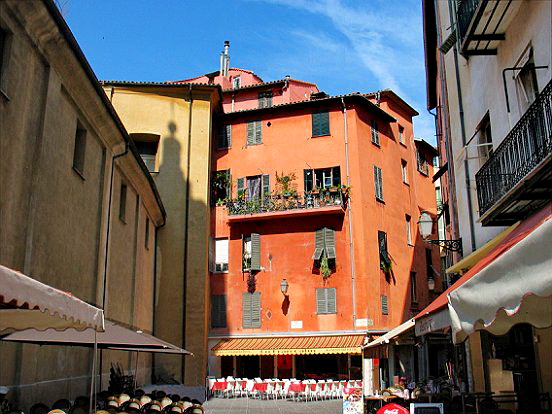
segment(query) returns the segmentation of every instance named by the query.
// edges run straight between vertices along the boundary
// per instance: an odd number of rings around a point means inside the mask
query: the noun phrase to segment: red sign
[[[410,412],[408,409],[395,403],[391,403],[384,406],[377,411],[377,414],[409,414]]]

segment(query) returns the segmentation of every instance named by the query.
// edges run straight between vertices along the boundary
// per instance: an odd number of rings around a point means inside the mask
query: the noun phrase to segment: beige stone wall
[[[112,155],[123,152],[125,135],[119,128],[62,32],[42,2],[23,2],[11,0],[0,2],[0,26],[9,33],[9,47],[4,58],[0,83],[0,263],[102,307],[107,217]],[[155,228],[163,223],[162,207],[157,201],[138,160],[130,152],[116,162],[113,191],[113,203],[109,249],[107,316],[148,332],[152,332],[155,238]],[[92,351],[73,347],[18,345],[0,342],[0,384],[13,387],[22,409],[39,400],[48,404],[59,398],[71,398],[88,392],[92,357]],[[72,168],[77,121],[87,131],[84,168],[81,175]],[[119,186],[122,179],[128,184],[126,225],[118,219]],[[139,361],[140,383],[150,383],[151,356],[141,356]],[[136,355],[117,351],[112,357],[122,362],[124,369],[134,369]],[[146,217],[150,224],[148,248],[144,242]],[[104,368],[108,369],[111,356],[104,354]]]
[[[161,254],[157,285],[155,334],[172,343],[184,347],[194,353],[194,357],[182,357],[159,355],[155,357],[155,376],[161,379],[173,379],[191,385],[203,385],[207,366],[208,255],[209,213],[208,197],[210,162],[210,141],[214,88],[201,91],[192,90],[192,113],[190,130],[190,93],[188,85],[179,87],[162,87],[130,85],[103,85],[130,134],[155,134],[160,137],[156,162],[157,173],[153,175],[167,211],[167,223],[159,232],[159,246]]]

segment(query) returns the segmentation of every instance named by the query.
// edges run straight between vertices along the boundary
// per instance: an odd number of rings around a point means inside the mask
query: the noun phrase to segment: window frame
[[[374,182],[375,196],[376,200],[380,202],[384,202],[383,183],[383,179],[382,168],[379,167],[375,165],[373,166],[374,174]]]
[[[242,329],[260,329],[262,326],[261,300],[260,292],[249,293],[247,292],[242,294]],[[250,309],[250,317],[248,322],[246,319],[246,309],[248,306]],[[258,315],[258,319],[253,317],[254,310]],[[258,310],[253,308],[258,306]],[[248,300],[245,299],[247,296]]]
[[[403,145],[404,146],[406,146],[405,138],[404,136],[404,132],[405,128],[401,125],[398,125],[398,131],[399,139],[399,143]]]
[[[259,145],[263,144],[262,129],[263,131],[263,121],[258,119],[254,120],[247,121],[246,126],[247,124],[246,131],[246,147]],[[252,138],[250,140],[250,133],[252,134]]]
[[[417,286],[417,273],[411,270],[410,275],[410,296],[411,306],[416,305],[416,307],[418,303]]]
[[[389,300],[388,295],[382,295],[384,294],[380,295],[381,313],[383,315],[388,316],[389,314]]]
[[[401,168],[402,178],[403,184],[409,185],[408,168],[408,163],[406,160],[402,159],[401,160]]]
[[[213,262],[212,273],[219,273],[217,274],[229,273],[229,238],[214,238],[214,253]],[[221,242],[226,240],[226,262],[220,261],[219,263],[218,258],[219,258],[217,246],[219,244],[216,242]],[[222,270],[218,270],[217,267],[220,263]]]
[[[217,134],[217,150],[223,150],[230,149],[232,146],[232,124],[224,124],[218,129]],[[221,144],[224,140],[227,144],[226,146],[221,145]]]
[[[378,123],[376,119],[371,119],[370,121],[371,135],[371,142],[378,147],[381,147],[380,139],[379,134],[379,130]]]
[[[413,246],[412,233],[412,223],[411,216],[407,214],[405,215],[406,227],[406,233],[407,243],[409,246]]]
[[[327,110],[319,110],[311,113],[311,137],[314,138],[320,137],[331,136],[331,131],[329,111]]]
[[[260,92],[258,95],[258,108],[261,109],[265,108],[269,108],[273,106],[273,92],[271,91],[263,91],[265,92]]]
[[[213,329],[223,328],[227,328],[227,299],[225,294],[220,295],[211,295],[211,316],[210,327]]]
[[[494,151],[491,122],[490,115],[488,111],[478,124],[476,132],[477,136],[477,143],[478,155],[480,166],[484,165],[492,156]]]
[[[316,308],[316,315],[322,315],[337,314],[337,295],[336,288],[316,288],[315,292]],[[329,297],[330,292],[334,297]],[[320,297],[323,296],[323,298]],[[333,307],[330,306],[333,305]]]
[[[74,142],[73,155],[72,168],[83,180],[85,177],[85,167],[86,155],[87,133],[86,129],[78,119],[75,131]]]
[[[429,176],[429,163],[427,159],[417,147],[416,151],[417,167],[418,172],[426,177]]]

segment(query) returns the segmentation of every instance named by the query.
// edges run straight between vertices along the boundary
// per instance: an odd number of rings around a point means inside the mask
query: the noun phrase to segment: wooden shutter
[[[335,238],[335,233],[333,229],[328,228],[324,228],[324,246],[326,254],[327,259],[335,259],[336,257]]]
[[[341,186],[340,171],[340,167],[338,166],[332,168],[332,185],[336,187],[340,187]]]
[[[227,148],[231,147],[231,125],[223,125],[220,129],[218,135],[218,148],[220,149]]]
[[[330,134],[329,121],[329,114],[326,110],[326,112],[322,112],[319,114],[320,118],[320,134],[318,135],[328,135]]]
[[[386,233],[382,231],[378,231],[378,241],[379,249],[380,261],[382,261],[387,264],[390,264],[390,259],[388,253],[387,242],[387,238]]]
[[[250,328],[252,327],[251,320],[251,294],[249,293],[244,293],[242,296],[242,324],[243,328]]]
[[[261,144],[262,144],[262,121],[258,120],[260,121],[255,121],[255,138],[254,136],[255,142],[254,142],[256,145]]]
[[[261,326],[261,315],[260,296],[260,292],[256,292],[251,294],[251,328],[260,328]]]
[[[315,250],[312,257],[313,260],[320,260],[323,252],[324,251],[325,239],[325,229],[323,228],[315,231]]]
[[[264,199],[265,196],[270,195],[270,175],[266,174],[263,174],[261,178],[262,182],[262,197],[260,198]]]
[[[209,238],[209,271],[211,272],[215,272],[215,241],[213,238]]]
[[[242,324],[243,328],[260,328],[261,326],[260,293],[257,292],[253,293],[244,293],[242,296]]]
[[[373,120],[371,122],[371,128],[372,142],[377,145],[380,145],[378,128],[377,121]]]
[[[320,134],[320,118],[319,113],[315,113],[312,113],[312,136],[319,136]]]
[[[257,121],[249,121],[247,124],[247,138],[246,142],[248,146],[251,145],[255,145],[255,122]]]
[[[255,271],[261,271],[260,256],[260,252],[261,248],[260,241],[260,235],[257,233],[251,233],[251,266],[250,270]]]
[[[245,189],[245,178],[243,177],[237,179],[237,198],[239,198],[241,196]]]
[[[326,293],[327,313],[330,314],[335,314],[336,312],[336,288],[326,288]]]
[[[376,198],[383,201],[383,194],[382,175],[382,171],[380,167],[374,166],[374,174],[375,194]]]
[[[326,288],[316,288],[316,296],[317,310],[317,314],[326,314],[327,312]]]
[[[211,327],[216,328],[221,328],[226,327],[227,322],[226,319],[226,295],[213,295],[211,298]]]
[[[381,311],[383,315],[388,315],[388,297],[385,295],[381,295]]]
[[[313,174],[312,169],[305,169],[304,172],[304,192],[308,192],[312,191],[313,187]]]

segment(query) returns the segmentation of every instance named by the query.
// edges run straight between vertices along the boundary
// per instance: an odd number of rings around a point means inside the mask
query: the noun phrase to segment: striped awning
[[[282,337],[244,338],[226,338],[219,341],[212,349],[213,356],[236,356],[259,355],[300,355],[323,354],[361,354],[361,347],[364,340],[365,334],[356,335],[316,336]]]

